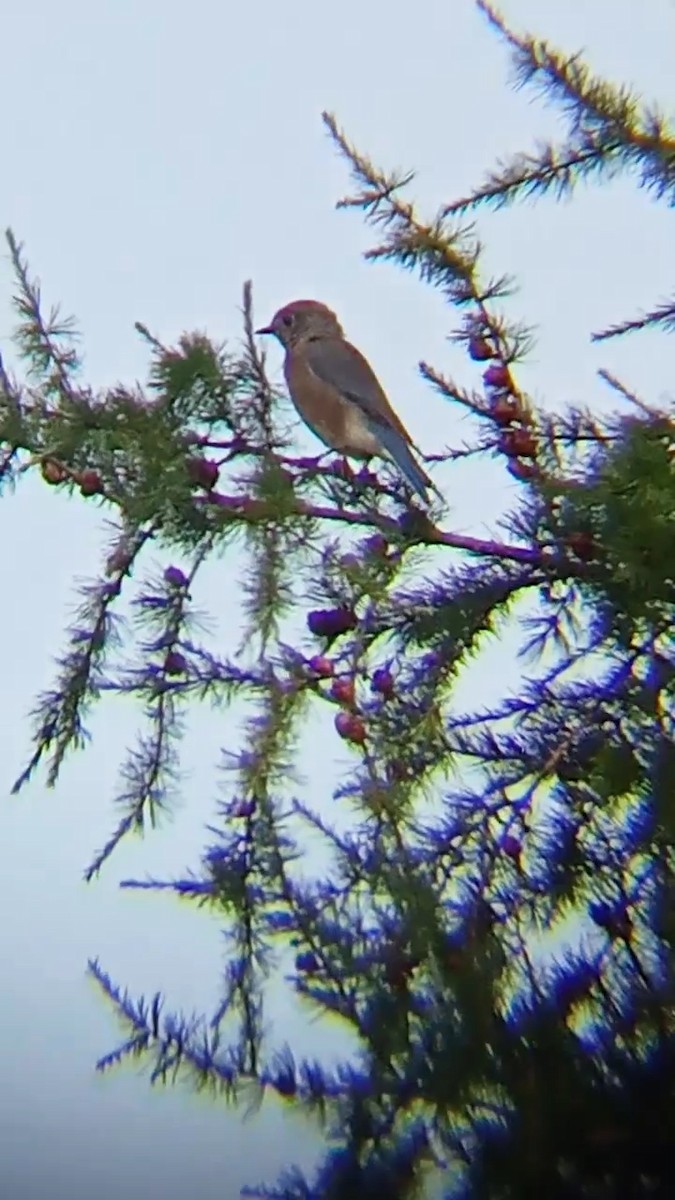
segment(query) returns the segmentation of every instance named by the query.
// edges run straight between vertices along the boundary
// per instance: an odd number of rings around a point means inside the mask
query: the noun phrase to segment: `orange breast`
[[[299,352],[288,352],[284,366],[286,380],[291,398],[301,418],[320,440],[340,453],[359,458],[372,456],[380,452],[379,442],[370,430],[364,415],[354,403],[345,399],[338,391],[317,378]]]

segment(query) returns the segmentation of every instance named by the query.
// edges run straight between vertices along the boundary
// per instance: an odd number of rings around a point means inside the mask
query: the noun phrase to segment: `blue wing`
[[[322,337],[308,341],[305,351],[306,360],[310,368],[316,376],[356,404],[366,417],[396,426],[398,419],[369,363],[358,349],[342,338]]]
[[[321,338],[308,343],[306,350],[307,362],[315,375],[355,404],[363,414],[371,431],[397,466],[413,490],[428,502],[427,488],[432,483],[411,453],[409,435],[391,406],[369,363],[361,353],[347,341],[339,338]]]

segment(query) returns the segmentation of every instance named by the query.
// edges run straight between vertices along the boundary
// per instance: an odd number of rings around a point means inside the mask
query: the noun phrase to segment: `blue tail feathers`
[[[387,453],[393,460],[406,480],[414,491],[427,503],[429,499],[427,490],[430,484],[429,478],[414,457],[407,443],[396,429],[379,421],[376,426],[373,421],[371,427]]]

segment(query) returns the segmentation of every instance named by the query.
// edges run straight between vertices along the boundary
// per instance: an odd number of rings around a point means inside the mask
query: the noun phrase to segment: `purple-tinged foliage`
[[[310,973],[312,974],[319,970],[320,964],[315,954],[311,952],[304,952],[296,956],[295,963],[296,970],[300,972]]]
[[[316,636],[328,639],[333,639],[356,628],[357,621],[356,616],[352,610],[345,608],[337,608],[335,609],[316,610],[308,613],[307,624],[309,631]]]
[[[131,1035],[114,1051],[102,1057],[96,1065],[98,1070],[103,1072],[130,1056],[136,1056],[142,1053],[152,1055],[151,1082],[164,1082],[174,1071],[189,1067],[197,1077],[229,1095],[233,1092],[237,1076],[236,1061],[230,1051],[221,1052],[217,1030],[211,1030],[203,1017],[186,1017],[165,1012],[162,996],[158,992],[150,1002],[133,1000],[127,991],[122,991],[115,986],[96,960],[90,960],[89,972],[131,1028]]]
[[[120,881],[119,887],[134,890],[171,891],[180,898],[202,901],[214,896],[214,885],[210,881],[190,878],[184,878],[170,881],[149,879],[143,880],[128,879]]]
[[[182,570],[175,566],[168,566],[164,572],[164,580],[169,586],[181,589],[187,588],[189,582],[188,578]]]

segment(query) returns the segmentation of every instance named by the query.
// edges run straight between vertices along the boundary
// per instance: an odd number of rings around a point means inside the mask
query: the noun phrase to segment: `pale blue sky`
[[[556,130],[556,116],[526,94],[508,91],[506,53],[467,0],[388,1],[233,5],[197,0],[187,7],[172,0],[24,1],[4,6],[0,103],[4,116],[0,219],[22,239],[47,296],[77,314],[85,335],[87,377],[95,386],[144,377],[148,357],[132,328],[138,318],[168,341],[185,329],[204,327],[215,337],[238,337],[241,282],[252,277],[261,323],[282,303],[298,296],[321,297],[340,312],[348,334],[368,353],[402,416],[425,450],[462,439],[464,425],[415,375],[420,357],[475,383],[479,372],[444,340],[454,321],[438,295],[390,267],[366,266],[359,255],[372,239],[357,215],[333,212],[334,201],[349,189],[347,172],[323,132],[320,109],[333,109],[353,141],[384,167],[416,167],[415,195],[428,212],[469,189],[496,159]],[[147,1079],[130,1070],[104,1079],[93,1076],[93,1061],[113,1044],[117,1033],[108,1011],[83,976],[91,954],[134,992],[163,989],[174,1007],[208,1008],[217,994],[221,949],[217,920],[164,899],[118,892],[117,880],[130,875],[176,873],[197,862],[216,797],[214,762],[233,725],[227,718],[202,717],[187,739],[185,797],[172,822],[145,842],[124,848],[94,885],[81,883],[82,870],[116,821],[110,806],[119,759],[135,728],[135,714],[115,702],[93,723],[94,747],[70,765],[56,794],[46,793],[40,776],[19,800],[4,798],[25,752],[31,698],[48,683],[73,595],[73,580],[99,571],[102,518],[95,506],[65,500],[35,479],[0,503],[4,585],[0,599],[4,657],[0,693],[0,962],[0,1194],[8,1200],[110,1200],[121,1195],[182,1196],[188,1187],[204,1200],[235,1197],[241,1184],[272,1176],[290,1157],[311,1161],[312,1145],[301,1125],[286,1126],[274,1109],[249,1123],[183,1091],[150,1092]],[[511,311],[540,326],[540,341],[520,379],[541,401],[608,403],[595,369],[607,364],[653,400],[664,397],[671,385],[663,341],[653,335],[592,349],[588,331],[672,293],[675,253],[670,213],[623,181],[610,189],[581,191],[573,205],[543,204],[480,220],[492,270],[516,273],[523,284]],[[507,17],[571,49],[585,48],[591,65],[675,109],[672,63],[675,8],[668,0],[505,0]],[[499,467],[485,464],[448,473],[455,529],[485,533],[515,490]],[[337,1051],[334,1029],[300,1022],[279,999],[278,1036],[306,1049]],[[510,669],[509,647],[497,647],[475,673],[466,693],[476,698]],[[213,570],[203,600],[228,625],[235,601],[227,574]],[[0,340],[4,347],[11,324],[7,263],[0,263]],[[318,785],[318,762],[309,750],[301,766]],[[337,767],[346,752],[333,747]]]

